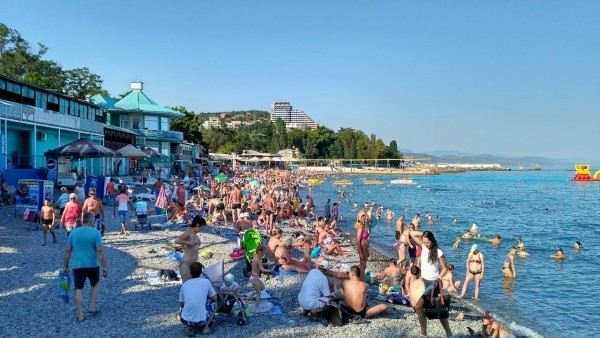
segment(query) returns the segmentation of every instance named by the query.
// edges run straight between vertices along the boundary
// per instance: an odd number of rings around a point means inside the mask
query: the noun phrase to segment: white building
[[[220,128],[222,125],[220,119],[217,117],[208,117],[210,118],[202,123],[202,127],[205,129],[211,128]]]
[[[318,124],[309,116],[303,111],[298,110],[294,110],[289,102],[274,102],[271,107],[271,114],[270,118],[273,123],[278,119],[282,119],[286,125],[286,129],[303,128],[308,128],[313,129],[318,127]]]

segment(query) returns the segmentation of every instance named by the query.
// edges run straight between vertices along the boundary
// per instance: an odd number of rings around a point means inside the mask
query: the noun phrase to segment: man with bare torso
[[[272,228],[275,212],[275,203],[273,198],[272,197],[271,193],[268,193],[264,201],[263,206],[264,209],[267,213],[267,222],[266,224],[267,232],[270,232]]]
[[[47,232],[50,231],[53,239],[53,243],[56,243],[56,236],[54,232],[55,215],[55,211],[49,198],[46,198],[42,207],[40,211],[40,219],[43,231],[43,246],[47,245]]]
[[[367,293],[369,285],[359,279],[360,273],[360,269],[357,265],[350,267],[349,280],[344,280],[342,285],[343,289],[343,302],[342,306],[345,308],[345,312],[349,314],[351,318],[358,317],[365,319],[370,318],[387,311],[388,307],[384,304],[379,304],[369,308],[367,302]]]
[[[96,196],[96,189],[89,189],[89,196],[84,202],[82,208],[82,217],[83,219],[83,214],[87,213],[91,213],[94,217],[94,221],[93,225],[95,226],[97,230],[101,232],[101,235],[104,235],[104,226],[105,225],[101,224],[104,217],[104,213],[102,200],[98,199]]]
[[[199,216],[195,216],[191,223],[189,228],[183,233],[176,238],[175,243],[183,246],[184,253],[182,261],[180,265],[180,272],[183,283],[192,278],[191,272],[189,267],[191,263],[197,262],[198,258],[198,253],[200,246],[200,240],[197,234],[200,232],[201,228],[207,225],[205,219]]]
[[[235,224],[238,218],[242,205],[242,192],[238,184],[235,184],[230,196],[231,198],[232,220],[234,224]]]

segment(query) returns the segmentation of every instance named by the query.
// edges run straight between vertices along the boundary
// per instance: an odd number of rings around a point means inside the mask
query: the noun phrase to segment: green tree
[[[102,92],[102,80],[100,76],[91,72],[87,67],[82,67],[64,71],[64,79],[65,83],[63,92],[76,98],[83,100],[86,98],[86,95],[94,95]]]
[[[203,144],[203,136],[201,130],[201,125],[199,121],[199,117],[196,114],[182,106],[178,107],[174,107],[173,109],[180,112],[184,114],[184,116],[177,118],[171,120],[171,124],[170,126],[172,130],[182,132],[184,135],[184,139],[190,142],[198,144]],[[208,146],[208,143],[203,145]]]

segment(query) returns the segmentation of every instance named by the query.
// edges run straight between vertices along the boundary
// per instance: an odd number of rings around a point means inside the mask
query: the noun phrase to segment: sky
[[[375,134],[386,142],[396,140],[400,148],[415,151],[455,151],[474,154],[482,153],[515,156],[541,156],[587,161],[599,161],[600,126],[600,1],[356,1],[288,0],[266,1],[160,1],[142,0],[120,1],[54,1],[2,0],[0,22],[18,30],[28,41],[45,43],[49,48],[48,57],[68,68],[85,67],[102,76],[106,88],[115,96],[128,91],[130,80],[143,80],[145,93],[160,104],[167,106],[184,106],[196,112],[208,112],[255,109],[268,110],[273,101],[289,101],[295,108],[306,111],[318,123],[335,130],[346,126]]]

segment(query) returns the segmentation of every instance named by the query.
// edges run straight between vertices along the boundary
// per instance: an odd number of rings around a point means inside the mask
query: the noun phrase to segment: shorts
[[[232,209],[239,209],[241,208],[241,204],[237,203],[233,203],[235,204],[232,204]]]
[[[408,253],[410,258],[416,258],[416,248],[411,246],[409,246],[408,249]]]
[[[359,317],[364,319],[366,316],[367,311],[368,307],[368,304],[365,303],[365,305],[364,309],[358,312],[357,312],[352,309],[348,307],[344,304],[342,303],[341,305],[344,313],[342,314],[346,314],[349,315],[350,318],[347,319],[351,319],[354,317],[359,316]]]
[[[119,210],[118,213],[118,219],[122,222],[120,223],[127,224],[128,222],[128,211],[126,210]]]
[[[76,291],[84,288],[86,278],[90,280],[90,285],[93,287],[98,283],[99,279],[99,267],[95,267],[91,268],[79,268],[73,269],[73,277]]]
[[[216,210],[220,211],[225,209],[224,203],[218,203],[216,206]]]
[[[184,325],[192,328],[196,330],[203,330],[206,326],[208,322],[207,320],[200,321],[198,322],[194,322],[188,321],[181,317],[180,320]],[[206,301],[206,314],[207,318],[209,318],[213,316],[215,311],[216,305],[212,300],[208,299]]]
[[[402,233],[400,231],[396,230],[395,232],[395,236],[396,240],[399,240],[401,236]]]
[[[43,225],[44,225],[50,228],[50,227],[53,223],[53,219],[43,219]]]

